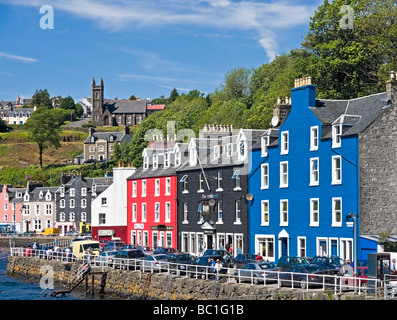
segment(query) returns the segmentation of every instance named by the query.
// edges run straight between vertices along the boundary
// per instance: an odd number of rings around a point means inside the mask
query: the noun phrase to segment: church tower
[[[104,97],[104,88],[102,76],[101,78],[100,85],[96,86],[94,77],[93,76],[92,83],[92,122],[96,125],[102,125],[102,117],[104,110],[103,111]]]

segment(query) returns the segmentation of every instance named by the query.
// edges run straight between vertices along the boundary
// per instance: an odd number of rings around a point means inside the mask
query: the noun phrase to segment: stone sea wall
[[[267,287],[260,285],[241,284],[226,282],[216,282],[212,280],[207,280],[170,276],[165,273],[157,273],[151,274],[146,272],[121,270],[105,268],[106,274],[94,274],[94,282],[95,292],[101,291],[105,294],[117,295],[123,299],[142,300],[191,300],[222,299],[229,300],[238,299],[261,300],[323,300],[344,299],[343,295],[336,295],[332,292],[300,292],[296,289],[286,288]],[[70,274],[74,273],[80,265],[74,262],[49,261],[37,259],[32,257],[10,256],[8,262],[7,275],[39,282],[45,273],[40,270],[42,266],[52,267],[55,283],[62,286],[66,286]],[[79,284],[84,288],[85,283]],[[89,277],[90,284],[93,277]]]

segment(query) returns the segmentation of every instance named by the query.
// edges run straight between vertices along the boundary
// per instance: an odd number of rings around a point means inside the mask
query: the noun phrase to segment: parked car
[[[94,264],[96,265],[103,266],[112,266],[115,257],[118,252],[119,251],[104,251],[106,252],[102,252],[99,256],[95,256],[94,260]]]
[[[169,247],[158,247],[154,250],[153,254],[165,254],[176,253],[177,251],[176,249]]]
[[[65,235],[68,236],[78,236],[78,233],[72,230],[67,230],[69,231],[66,231]]]
[[[99,243],[100,241],[100,246],[103,248],[106,244],[107,242],[108,244],[109,240],[100,240]]]
[[[308,260],[306,258],[293,256],[283,256],[278,260],[277,265],[283,271],[288,271],[295,266],[303,264],[309,264]]]
[[[177,272],[179,274],[186,274],[187,269],[187,265],[191,264],[194,260],[192,256],[188,253],[172,253],[168,255],[168,262],[170,262],[169,266],[170,270]]]
[[[145,257],[142,261],[141,266],[141,270],[144,271],[159,271],[159,272],[167,269],[168,265],[168,255],[166,254],[152,254],[154,255],[149,255]],[[138,251],[142,252],[141,250]]]
[[[345,264],[343,260],[343,259],[340,258],[336,256],[332,256],[328,257],[324,256],[314,256],[310,263],[315,264],[321,267],[321,268],[329,270],[331,272],[335,273],[339,271],[341,267]]]
[[[246,264],[250,263],[254,263],[256,260],[257,255],[253,254],[238,254],[236,257],[232,258],[233,264],[235,268],[239,269],[243,268]]]
[[[331,281],[335,278],[323,277],[328,273],[321,266],[314,264],[310,264],[306,265],[298,265],[290,269],[288,273],[280,273],[280,285],[292,286],[297,287],[304,289],[311,285],[314,286],[321,286],[325,283],[334,283]]]
[[[203,254],[202,256],[221,256],[223,262],[222,262],[224,267],[229,268],[233,268],[234,264],[232,259],[232,255],[228,251],[219,249],[220,250],[212,249],[207,249]]]
[[[367,288],[368,282],[368,267],[366,266],[364,267],[357,267],[357,275],[354,280],[354,269],[349,269],[345,274],[342,279],[342,283],[346,286],[346,289],[352,289],[355,287],[353,286],[360,287],[364,292]]]
[[[114,241],[110,241],[106,243],[103,247],[103,251],[112,251],[116,250],[117,251],[123,249],[126,244],[122,241],[118,240]]]
[[[251,280],[253,284],[258,284],[268,280],[277,281],[278,277],[278,273],[274,272],[267,272],[270,271],[280,271],[280,267],[279,267],[273,262],[252,262],[247,264],[241,269],[236,270],[234,274],[238,282],[242,282],[247,281],[251,282]]]
[[[153,254],[154,252],[153,253],[153,248],[149,246],[143,246],[139,245],[138,244],[137,249],[141,250],[147,255]]]
[[[223,256],[219,255],[209,255],[205,256],[203,255],[192,262],[188,267],[188,271],[190,276],[193,277],[199,277],[202,279],[212,278],[214,275],[215,271],[211,267],[211,261],[215,261],[220,260],[222,263],[223,259]],[[218,274],[226,274],[228,270],[224,265],[223,265]]]
[[[121,269],[135,270],[140,268],[141,261],[145,258],[145,254],[140,250],[134,249],[124,249],[119,251],[115,250],[117,252],[114,256],[113,262],[116,267],[117,265]]]
[[[122,249],[122,250],[127,249],[137,249],[137,245],[126,244]]]

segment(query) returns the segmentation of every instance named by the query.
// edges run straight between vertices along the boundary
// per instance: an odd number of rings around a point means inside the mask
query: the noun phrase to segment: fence
[[[102,272],[106,268],[110,268],[124,270],[138,270],[151,273],[160,272],[169,274],[174,273],[179,276],[228,282],[247,283],[267,286],[271,286],[279,288],[285,286],[306,291],[314,289],[334,292],[334,294],[340,293],[353,289],[355,293],[364,294],[366,299],[370,296],[376,299],[382,298],[387,299],[392,299],[397,298],[397,277],[393,278],[394,282],[387,279],[382,281],[377,279],[367,279],[337,275],[323,274],[312,274],[296,273],[281,271],[261,271],[258,275],[258,271],[250,270],[227,268],[222,268],[217,272],[209,266],[202,266],[190,264],[180,264],[175,262],[146,260],[143,258],[139,259],[111,258],[100,256],[91,256],[87,254],[81,258],[77,258],[70,252],[53,252],[40,249],[10,248],[10,254],[14,256],[26,256],[40,259],[55,260],[65,262],[75,262],[83,264],[89,262],[93,268],[102,268]]]

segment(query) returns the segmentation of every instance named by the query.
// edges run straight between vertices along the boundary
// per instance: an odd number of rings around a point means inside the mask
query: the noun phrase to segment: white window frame
[[[289,206],[288,199],[281,199],[280,202],[280,226],[288,226],[289,216]],[[284,208],[284,204],[285,202],[287,206],[287,210],[285,212]]]
[[[223,172],[222,170],[218,170],[217,173],[217,189],[214,191],[219,192],[223,191]]]
[[[284,162],[280,162],[280,188],[288,188],[289,180],[289,174],[288,161],[282,161]],[[286,172],[283,170],[285,166],[286,170]],[[283,178],[286,177],[286,179]],[[286,182],[284,181],[285,179],[286,181]]]
[[[269,164],[267,163],[265,163],[261,165],[261,189],[268,189],[269,187]]]
[[[236,200],[235,203],[235,220],[234,224],[241,224],[241,200]]]
[[[269,200],[262,200],[261,203],[261,226],[269,226],[270,220],[270,209]],[[267,211],[266,209],[267,206]],[[267,216],[267,220],[266,218]]]
[[[135,198],[137,197],[137,181],[133,181],[132,184],[132,197]]]
[[[188,224],[188,202],[183,202],[183,219],[182,224]]]
[[[319,158],[317,157],[315,158],[310,158],[310,186],[318,186],[319,184]],[[314,165],[315,161],[317,164],[317,169],[314,169]],[[317,178],[316,176],[317,174]]]
[[[220,146],[218,145],[214,145],[214,149],[213,147],[214,153],[214,159],[219,159],[220,157]]]
[[[146,222],[147,216],[147,205],[146,203],[142,203],[141,208],[141,222]]]
[[[160,197],[160,179],[155,179],[155,192],[154,196],[158,197],[159,195]]]
[[[310,201],[310,227],[319,227],[320,212],[319,211],[319,198],[311,198]],[[317,203],[317,209],[314,208],[314,204]],[[316,214],[317,216],[317,221],[314,220]]]
[[[137,205],[138,204],[134,203],[132,205],[132,222],[136,222],[137,220]]]
[[[270,140],[270,137],[268,136],[262,136],[261,139],[261,157],[265,157],[268,156],[268,148]]]
[[[337,185],[342,184],[342,160],[341,156],[337,155],[336,156],[332,156],[332,185]],[[339,169],[336,165],[336,161],[339,160]],[[339,172],[339,180],[338,177],[338,170]]]
[[[310,151],[317,151],[319,147],[319,126],[312,126],[310,129]]]
[[[342,211],[343,205],[342,201],[342,197],[333,197],[332,200],[332,227],[342,227],[342,220],[343,222]],[[340,204],[340,209],[338,210],[336,210],[336,204],[339,200]],[[339,221],[337,221],[337,212],[339,212],[340,217]]]
[[[142,180],[142,186],[141,195],[142,197],[146,197],[147,187],[147,180]]]
[[[284,131],[282,132],[281,133],[281,146],[280,144],[281,151],[281,155],[285,155],[289,153],[289,131]]]
[[[158,202],[155,203],[154,212],[154,216],[155,220],[153,221],[158,222],[160,221],[160,203]]]
[[[166,178],[165,181],[166,182],[165,185],[165,195],[170,195],[171,193],[171,178]]]
[[[306,257],[307,255],[307,244],[306,237],[304,236],[298,236],[297,239],[297,256],[300,257]],[[304,245],[305,243],[304,249],[301,245],[301,240],[304,240]],[[302,247],[305,252],[305,253],[303,256],[301,253],[302,249]]]
[[[165,221],[163,222],[169,223],[171,220],[171,203],[169,202],[165,202]]]
[[[157,169],[158,167],[158,155],[153,155],[153,169]]]
[[[332,126],[332,148],[340,148],[341,146],[342,124],[337,124]]]

